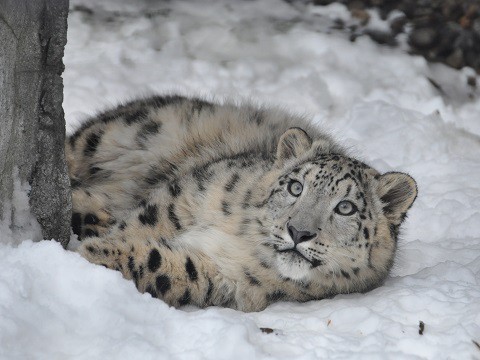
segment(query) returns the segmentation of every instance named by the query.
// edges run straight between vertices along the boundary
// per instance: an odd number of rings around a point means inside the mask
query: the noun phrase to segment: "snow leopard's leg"
[[[140,237],[135,241],[107,238],[92,238],[86,239],[80,250],[81,254],[90,262],[120,271],[126,279],[132,279],[140,292],[146,292],[165,301],[168,305],[177,306],[192,304],[202,307],[212,305],[214,287],[212,278],[215,274],[202,258],[193,254],[187,254],[182,250],[170,248],[153,240],[146,240]]]
[[[71,225],[72,227],[72,231],[78,236],[79,240],[89,237],[96,236],[101,236],[107,233],[116,222],[116,220],[109,210],[108,205],[109,200],[106,194],[92,189],[84,188],[72,188],[72,204],[73,204]]]
[[[224,306],[236,307],[233,284],[227,284],[221,280],[217,270],[212,261],[202,254],[189,251],[175,243],[174,238],[169,230],[169,224],[162,222],[163,218],[156,204],[150,203],[134,212],[128,221],[121,222],[103,237],[93,237],[85,239],[79,249],[80,254],[91,262],[121,272],[126,279],[132,279],[140,292],[147,292],[173,306],[179,306],[190,304],[202,307],[220,304]],[[171,237],[166,237],[169,232]]]

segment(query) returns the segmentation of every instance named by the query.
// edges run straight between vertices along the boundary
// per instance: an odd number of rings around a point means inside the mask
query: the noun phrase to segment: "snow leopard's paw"
[[[72,196],[74,200],[75,207],[73,210],[71,224],[73,232],[78,236],[79,240],[89,237],[97,236],[101,236],[107,233],[116,222],[115,218],[110,213],[104,206],[103,208],[104,203],[101,198],[93,195],[86,191],[80,190],[74,190]]]

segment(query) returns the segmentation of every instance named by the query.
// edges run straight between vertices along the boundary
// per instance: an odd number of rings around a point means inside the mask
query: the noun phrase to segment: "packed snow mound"
[[[352,44],[343,34],[326,34],[333,18],[349,14],[340,4],[320,9],[302,2],[287,3],[279,0],[237,1],[187,1],[163,2],[115,0],[72,0],[65,60],[65,112],[69,132],[90,114],[123,100],[156,92],[178,92],[218,99],[243,98],[312,114],[313,120],[341,141],[351,153],[383,172],[395,170],[408,172],[418,181],[419,195],[403,228],[395,267],[385,285],[366,294],[352,294],[304,304],[281,302],[255,314],[214,307],[203,310],[193,308],[173,309],[147,294],[139,294],[133,283],[122,278],[120,273],[88,263],[73,251],[63,250],[59,244],[50,241],[30,242],[30,231],[19,246],[8,228],[3,225],[0,246],[0,359],[198,359],[238,359],[397,358],[401,359],[474,358],[480,356],[480,312],[480,91],[466,85],[472,69],[458,71],[426,63],[423,58],[410,56],[397,49],[382,47],[363,37]],[[26,199],[18,194],[17,202],[22,210]]]
[[[246,313],[220,308],[176,310],[147,294],[139,294],[133,283],[122,278],[120,273],[90,264],[76,253],[63,250],[58,243],[45,241],[38,243],[27,241],[16,248],[0,244],[0,256],[3,260],[0,264],[0,297],[2,320],[0,324],[0,357],[7,359],[17,358],[58,359],[72,358],[87,359],[145,359],[204,358],[212,359],[297,358],[306,359],[344,357],[370,358],[387,354],[403,355],[407,358],[442,358],[454,349],[457,354],[474,354],[471,339],[478,330],[480,311],[479,267],[461,265],[453,261],[443,262],[410,276],[390,278],[384,286],[369,293],[337,296],[333,299],[306,303],[278,303],[259,313]],[[420,320],[425,324],[423,335],[418,334]],[[273,329],[272,333],[262,332],[261,328]]]

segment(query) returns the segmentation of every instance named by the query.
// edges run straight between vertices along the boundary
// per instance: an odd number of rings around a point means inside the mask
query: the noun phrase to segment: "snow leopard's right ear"
[[[377,192],[383,205],[383,211],[386,217],[395,224],[400,224],[405,218],[407,210],[411,207],[417,196],[417,186],[415,180],[407,174],[398,172],[389,172],[380,176],[378,185]]]
[[[306,132],[300,128],[291,128],[284,132],[280,138],[278,143],[276,155],[276,165],[282,166],[289,160],[293,158],[297,158],[302,155],[310,149],[312,145],[312,140]]]

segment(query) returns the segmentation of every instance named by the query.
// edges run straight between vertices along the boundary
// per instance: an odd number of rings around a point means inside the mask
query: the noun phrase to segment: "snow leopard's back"
[[[200,99],[173,95],[171,96],[159,96],[133,101],[99,114],[85,122],[66,142],[66,150],[69,172],[73,187],[80,186],[86,189],[90,188],[89,193],[95,193],[95,189],[101,186],[103,192],[96,197],[100,197],[107,193],[123,194],[109,201],[113,206],[111,212],[121,212],[133,207],[148,196],[149,191],[163,181],[168,182],[172,177],[184,174],[193,168],[209,162],[237,155],[261,157],[271,160],[280,137],[289,127],[301,127],[309,133],[313,139],[324,139],[328,143],[333,144],[327,135],[321,133],[302,118],[274,108],[258,107],[245,103],[236,104],[232,103],[217,104]]]
[[[219,157],[251,152],[259,153],[266,157],[271,157],[274,152],[280,136],[290,127],[301,127],[315,138],[328,137],[320,134],[318,130],[302,118],[274,108],[255,107],[250,104],[240,104],[228,103],[220,105],[196,98],[189,98],[178,96],[156,96],[151,98],[133,101],[99,114],[85,122],[69,139],[67,143],[68,160],[77,159],[72,175],[80,180],[87,181],[94,179],[96,174],[112,168],[105,162],[116,161],[123,161],[125,166],[138,165],[137,159],[141,158],[142,162],[149,160],[158,164],[159,159],[168,160],[179,168],[190,158],[195,158],[195,162],[214,159]],[[124,166],[114,166],[115,170]]]

